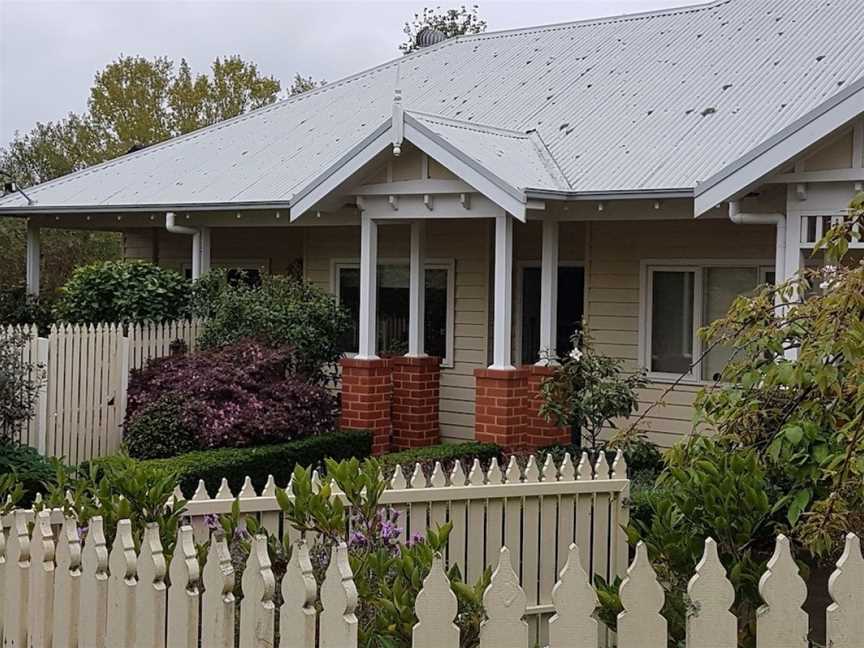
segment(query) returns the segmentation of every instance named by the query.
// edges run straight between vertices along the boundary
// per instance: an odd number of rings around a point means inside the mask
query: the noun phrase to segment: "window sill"
[[[669,385],[677,383],[683,386],[700,387],[711,386],[714,382],[693,377],[680,378],[680,376],[674,376],[667,374],[660,374],[648,372],[645,376],[649,383]]]

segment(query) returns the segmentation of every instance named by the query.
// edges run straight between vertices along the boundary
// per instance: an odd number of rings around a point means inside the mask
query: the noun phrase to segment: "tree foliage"
[[[16,436],[20,429],[33,415],[38,389],[41,383],[43,368],[32,365],[24,359],[23,352],[27,339],[26,335],[14,329],[8,331],[0,329],[0,442],[8,442]]]
[[[81,114],[71,113],[59,120],[36,124],[29,132],[16,134],[8,144],[0,149],[0,169],[22,187],[36,185],[127,153],[134,147],[148,146],[272,103],[282,96],[282,86],[276,78],[263,75],[255,64],[235,55],[214,59],[209,74],[194,74],[185,59],[177,65],[167,57],[148,59],[138,56],[122,56],[98,72],[90,89],[87,110]],[[70,231],[43,229],[43,286],[45,294],[52,294],[76,266],[96,261],[116,258],[121,254],[120,237],[114,233]],[[24,222],[12,219],[0,219],[0,246],[4,251],[0,263],[0,287],[21,285],[24,279]],[[293,95],[317,87],[318,81],[297,74],[286,94]]]
[[[457,8],[442,10],[440,6],[424,8],[421,13],[415,14],[412,20],[405,23],[403,29],[406,39],[398,48],[406,55],[418,49],[416,42],[418,33],[426,28],[437,30],[445,34],[448,38],[462,35],[486,32],[487,22],[480,17],[478,5],[473,5],[469,7],[462,5]]]

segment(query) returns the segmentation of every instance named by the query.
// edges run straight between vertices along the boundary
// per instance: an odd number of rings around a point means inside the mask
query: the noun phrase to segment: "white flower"
[[[577,362],[580,361],[583,356],[583,352],[577,347],[574,347],[571,351],[569,355],[571,359]]]

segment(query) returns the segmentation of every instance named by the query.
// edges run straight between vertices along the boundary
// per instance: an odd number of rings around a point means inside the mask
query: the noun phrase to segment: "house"
[[[435,440],[493,440],[508,446],[540,445],[569,437],[537,417],[537,392],[550,350],[568,351],[568,338],[584,318],[597,348],[649,373],[651,384],[640,396],[646,408],[683,373],[688,375],[641,423],[651,439],[666,446],[691,429],[693,394],[721,369],[726,358],[721,348],[701,357],[697,328],[723,314],[733,298],[763,283],[788,278],[811,259],[813,244],[864,184],[864,3],[854,0],[724,0],[697,6],[449,39],[315,90],[27,190],[32,205],[19,193],[0,198],[0,215],[28,218],[28,286],[38,292],[40,229],[54,227],[114,230],[124,233],[126,257],[147,259],[198,276],[214,265],[276,274],[299,268],[306,279],[332,292],[351,310],[356,325],[347,344],[357,352],[343,361],[343,423],[375,429],[380,447],[420,445]]]

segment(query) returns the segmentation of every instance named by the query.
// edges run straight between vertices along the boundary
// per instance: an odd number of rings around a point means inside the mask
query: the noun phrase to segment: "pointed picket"
[[[528,625],[523,618],[526,610],[527,597],[519,584],[518,578],[512,567],[509,550],[503,546],[500,551],[498,564],[483,595],[483,603],[488,618],[480,626],[480,648],[523,648],[528,645]]]
[[[244,479],[244,481],[240,491],[237,497],[240,499],[246,499],[258,497],[251,480],[251,477],[247,475]]]
[[[436,553],[429,573],[423,582],[423,586],[416,599],[415,610],[418,621],[413,627],[412,638],[412,648],[460,648],[460,630],[454,622],[458,611],[458,601],[451,588],[450,581],[444,571],[441,555]]]
[[[239,644],[245,648],[271,648],[274,640],[275,588],[275,578],[272,570],[267,548],[267,536],[260,534],[252,538],[249,554],[241,580],[243,596],[240,612],[240,625]]]
[[[30,543],[31,563],[28,602],[29,648],[50,648],[52,644],[53,595],[55,570],[55,545],[50,520],[50,510],[44,509],[37,514]]]
[[[401,464],[397,464],[394,470],[394,472],[389,485],[391,490],[403,490],[407,488],[408,484],[405,478]]]
[[[316,612],[315,605],[317,586],[313,573],[308,547],[302,539],[293,544],[292,555],[281,584],[283,603],[280,610],[280,641],[279,648],[315,648],[316,632]]]
[[[348,560],[347,547],[344,542],[332,548],[330,561],[320,593],[320,598],[323,609],[320,615],[320,648],[357,648],[358,632],[358,622],[355,613],[357,602],[357,592]]]
[[[222,478],[219,488],[214,498],[214,499],[219,500],[231,500],[235,499],[235,498],[231,491],[230,487],[228,483],[227,478]]]
[[[136,623],[135,616],[136,591],[138,582],[137,577],[137,561],[130,519],[119,520],[114,541],[109,557],[108,606],[106,641],[109,647],[122,646],[133,646],[135,642]]]
[[[592,479],[593,475],[589,458],[587,452],[583,451],[577,469],[577,480],[582,481],[588,481]]]
[[[139,583],[137,589],[136,648],[165,648],[167,589],[165,579],[167,568],[160,537],[160,531],[157,523],[148,523],[145,529],[137,565],[138,579]]]
[[[864,603],[864,565],[859,538],[854,533],[849,533],[846,538],[845,550],[837,563],[837,569],[829,578],[828,588],[833,602],[826,611],[826,645],[837,648],[851,648],[859,644],[864,637],[864,616],[861,612],[861,608]]]
[[[53,648],[75,648],[78,644],[78,619],[80,600],[82,550],[77,525],[77,519],[68,515],[64,520],[56,550],[56,561],[52,626]]]
[[[109,578],[108,572],[109,556],[103,528],[102,516],[95,516],[89,520],[87,533],[82,554],[82,566],[80,594],[79,638],[81,647],[104,648],[106,644]]]
[[[809,623],[807,614],[802,608],[807,596],[806,586],[799,573],[799,569],[792,556],[789,541],[782,533],[777,539],[774,553],[759,583],[759,592],[765,604],[757,610],[757,648],[807,648]]]
[[[490,466],[487,472],[486,483],[495,485],[503,483],[503,476],[497,457],[493,457],[490,463]]]
[[[546,458],[542,470],[542,481],[546,482],[558,480],[558,471],[551,453],[546,455]]]
[[[450,473],[449,482],[451,486],[465,486],[467,479],[461,461],[456,460]]]
[[[607,460],[605,451],[600,450],[594,467],[594,480],[605,480],[609,479],[610,475],[609,465]]]
[[[419,463],[415,463],[415,467],[409,482],[410,488],[427,488],[427,480],[420,463]]]
[[[200,599],[200,567],[191,526],[185,525],[179,528],[173,556],[169,568],[171,586],[168,591],[167,646],[171,648],[198,648],[199,609]]]
[[[623,451],[619,449],[613,462],[611,479],[628,479],[627,474],[628,466]]]
[[[525,469],[524,478],[524,483],[537,483],[540,479],[540,472],[536,460],[535,455],[530,455]]]
[[[598,623],[593,615],[599,604],[595,590],[591,585],[587,574],[582,566],[579,549],[576,544],[570,544],[567,561],[560,574],[560,578],[552,590],[551,596],[556,612],[549,621],[549,648],[597,648],[599,639],[599,630]]]
[[[436,488],[441,488],[447,485],[446,477],[440,461],[436,461],[433,470],[430,480],[431,487]]]
[[[522,474],[515,455],[511,455],[505,473],[505,477],[506,483],[511,484],[522,482]]]
[[[25,648],[27,633],[29,580],[29,575],[31,566],[30,541],[27,526],[27,515],[24,510],[16,509],[12,516],[12,524],[6,546],[6,554],[4,604],[4,648]]]
[[[566,452],[560,467],[560,481],[573,481],[576,477],[576,471],[570,453]]]
[[[635,557],[620,588],[620,598],[624,611],[619,613],[617,627],[619,645],[643,648],[667,648],[667,622],[660,612],[664,604],[664,591],[657,581],[657,576],[648,558],[647,548],[644,543],[638,542]]]
[[[235,575],[229,550],[223,534],[217,533],[212,537],[203,574],[204,593],[202,597],[202,648],[234,648],[234,627],[235,599],[234,595]]]
[[[737,619],[730,609],[735,599],[735,591],[719,558],[716,542],[711,538],[706,538],[703,557],[696,567],[696,573],[689,582],[687,590],[691,603],[687,613],[686,632],[687,648],[701,648],[709,645],[713,648],[737,648]]]

